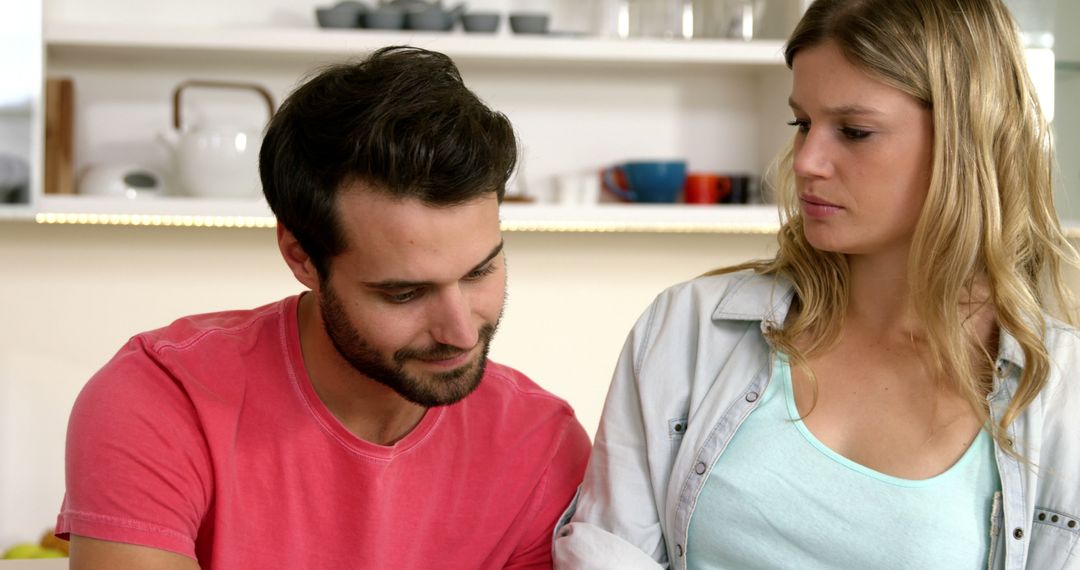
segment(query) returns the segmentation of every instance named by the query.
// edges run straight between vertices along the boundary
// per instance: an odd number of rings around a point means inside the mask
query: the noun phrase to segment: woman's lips
[[[840,212],[844,208],[815,197],[804,196],[799,198],[802,208],[805,215],[812,218],[827,218]]]

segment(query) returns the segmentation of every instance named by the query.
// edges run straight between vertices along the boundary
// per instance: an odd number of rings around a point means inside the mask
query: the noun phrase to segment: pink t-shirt
[[[454,405],[431,408],[412,432],[393,446],[376,445],[353,436],[329,411],[315,393],[302,362],[296,316],[298,296],[257,309],[193,316],[133,338],[83,389],[70,416],[66,458],[67,493],[57,523],[58,536],[72,534],[169,550],[197,559],[203,568],[549,568],[553,527],[582,479],[590,444],[570,407],[515,370],[490,362],[478,390]]]

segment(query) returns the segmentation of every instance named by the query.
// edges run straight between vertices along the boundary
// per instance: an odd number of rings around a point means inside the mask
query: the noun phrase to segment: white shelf
[[[463,32],[397,32],[304,28],[227,27],[203,28],[89,25],[87,24],[47,23],[44,33],[46,46],[51,50],[142,50],[163,51],[180,53],[213,52],[245,53],[294,57],[337,56],[369,52],[382,46],[408,44],[443,52],[458,60],[526,62],[669,64],[686,64],[768,66],[783,66],[782,41],[615,39],[587,37],[488,35],[467,34]]]
[[[658,233],[773,234],[780,228],[776,205],[720,205],[712,206],[684,205],[602,204],[578,207],[543,204],[506,203],[502,205],[500,214],[504,230],[517,232]],[[264,200],[201,199],[176,197],[135,200],[80,196],[39,196],[36,205],[0,204],[0,221],[18,220],[54,224],[134,225],[232,227],[272,227],[276,222]],[[1080,239],[1080,220],[1068,219],[1061,222],[1066,234],[1071,239]]]
[[[501,208],[502,227],[507,231],[540,232],[651,232],[674,233],[731,233],[735,234],[774,233],[778,227],[777,208],[770,205],[721,205],[713,206],[679,205],[604,204],[580,207],[534,204],[506,203]],[[269,227],[274,225],[274,217],[263,200],[224,200],[169,197],[144,200],[132,200],[79,196],[41,196],[35,207],[0,208],[0,218],[34,220],[40,223],[64,224],[247,227]]]
[[[62,195],[47,195],[38,197],[35,209],[26,217],[40,223],[56,224],[135,225],[221,227],[272,227],[275,222],[272,212],[261,197],[246,200],[169,197],[130,200],[106,197]]]
[[[746,234],[775,233],[779,227],[778,211],[776,205],[717,205],[711,206],[672,204],[666,205],[622,204],[602,204],[580,207],[522,204],[504,204],[500,210],[504,231],[586,232],[647,232],[670,233],[715,233]]]
[[[446,53],[460,63],[573,68],[578,66],[645,67],[650,73],[672,67],[699,66],[783,69],[782,41],[615,39],[558,36],[515,36],[508,32],[492,35],[408,31],[330,30],[311,28],[142,26],[47,22],[43,35],[50,58],[80,60],[89,57],[125,66],[133,57],[153,61],[178,57],[186,67],[214,56],[239,63],[251,58],[272,62],[338,58],[361,55],[387,45],[413,45]],[[773,233],[778,227],[775,207],[600,204],[586,207],[510,203],[502,207],[503,228],[512,231]],[[239,201],[175,198],[134,201],[83,196],[39,196],[34,206],[15,215],[45,223],[265,227],[275,222],[263,200]]]

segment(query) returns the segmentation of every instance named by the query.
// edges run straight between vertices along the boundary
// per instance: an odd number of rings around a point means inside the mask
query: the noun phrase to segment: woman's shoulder
[[[715,319],[750,320],[761,320],[773,317],[778,310],[785,314],[791,299],[792,285],[786,279],[773,275],[760,274],[750,270],[742,270],[733,272],[703,275],[671,286],[658,295],[653,308],[665,312],[674,311],[678,312],[691,311],[699,314],[703,313]]]
[[[1080,331],[1074,326],[1051,316],[1046,316],[1044,320],[1045,326],[1045,345],[1052,361],[1059,364],[1080,362]]]
[[[1050,368],[1047,387],[1043,390],[1043,395],[1048,398],[1053,405],[1063,405],[1076,410],[1080,403],[1080,385],[1073,371],[1080,369],[1080,331],[1074,326],[1052,317],[1047,316],[1044,321],[1045,325],[1044,345],[1050,359]]]

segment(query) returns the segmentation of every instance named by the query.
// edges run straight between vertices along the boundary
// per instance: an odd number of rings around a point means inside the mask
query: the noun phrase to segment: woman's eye
[[[873,132],[851,127],[843,127],[839,129],[842,135],[851,140],[861,140],[869,137]]]
[[[797,127],[798,132],[803,133],[808,133],[810,126],[810,122],[807,120],[796,119],[786,123],[790,126]]]

